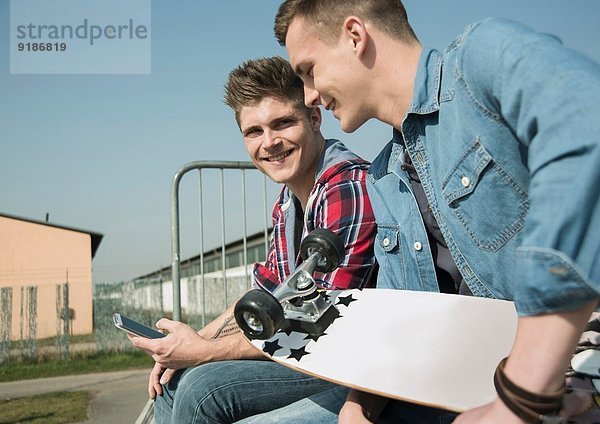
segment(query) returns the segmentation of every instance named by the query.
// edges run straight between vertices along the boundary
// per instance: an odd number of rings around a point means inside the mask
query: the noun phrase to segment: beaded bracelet
[[[513,413],[529,423],[534,424],[558,424],[564,422],[563,418],[557,415],[561,410],[562,399],[565,389],[564,384],[561,389],[554,393],[547,394],[535,393],[528,391],[517,385],[508,378],[504,372],[504,368],[507,358],[504,358],[497,366],[494,376],[494,384],[499,397],[503,402]]]

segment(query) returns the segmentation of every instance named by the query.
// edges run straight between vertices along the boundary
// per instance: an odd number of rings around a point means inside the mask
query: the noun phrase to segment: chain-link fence
[[[21,352],[21,356],[27,357],[31,359],[36,358],[38,353],[37,344],[37,299],[38,287],[35,286],[20,287],[20,314],[21,318],[20,323],[20,333],[19,348]]]
[[[56,338],[55,343],[57,356],[61,358],[68,358],[70,355],[70,323],[72,316],[68,301],[69,297],[69,284],[64,284],[62,285],[56,285]]]
[[[117,312],[153,328],[157,320],[163,317],[172,317],[173,307],[172,282],[159,279],[115,283],[95,284],[93,292],[93,316],[89,334],[73,334],[73,322],[75,318],[76,300],[69,298],[69,284],[59,284],[50,286],[0,287],[0,363],[11,361],[34,360],[51,357],[59,359],[83,352],[120,352],[134,349],[125,334],[114,326],[112,316]],[[181,282],[183,291],[182,306],[183,313],[182,320],[199,330],[206,320],[211,321],[226,308],[221,272],[204,274],[204,285],[199,275],[184,278]],[[247,289],[246,273],[242,266],[230,270],[227,298],[234,302]],[[47,305],[56,305],[52,309]]]
[[[125,333],[117,329],[114,325],[112,315],[117,312],[150,327],[154,327],[156,321],[165,315],[163,304],[163,284],[161,280],[145,280],[119,283],[96,284],[94,292],[94,331],[97,350],[115,352],[132,349],[132,345],[128,340]]]
[[[12,298],[13,288],[9,287],[2,287],[0,290],[0,363],[8,361],[11,345],[12,311]]]

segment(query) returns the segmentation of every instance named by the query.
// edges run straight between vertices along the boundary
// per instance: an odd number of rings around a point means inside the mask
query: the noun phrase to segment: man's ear
[[[349,16],[344,21],[342,34],[360,59],[362,57],[366,48],[368,43],[367,30],[365,23],[361,18],[354,16]]]
[[[320,107],[313,107],[310,115],[310,120],[313,130],[318,131],[320,130],[320,128],[322,121],[322,113]]]

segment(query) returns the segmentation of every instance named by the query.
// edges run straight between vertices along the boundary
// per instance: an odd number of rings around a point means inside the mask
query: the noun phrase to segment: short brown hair
[[[276,16],[274,28],[275,36],[280,45],[284,46],[289,26],[295,17],[304,18],[309,23],[319,28],[319,34],[325,36],[323,41],[328,41],[337,36],[345,18],[351,15],[355,15],[365,20],[373,23],[380,29],[392,37],[408,40],[416,40],[416,37],[408,21],[406,10],[400,0],[285,0],[280,6]]]
[[[311,109],[307,108],[304,103],[304,89],[302,80],[297,76],[289,63],[280,56],[275,57],[263,58],[246,61],[230,72],[225,88],[225,103],[234,110],[237,123],[240,124],[239,117],[241,109],[245,106],[253,106],[259,103],[263,98],[274,98],[284,102],[292,103],[295,109],[310,116]]]

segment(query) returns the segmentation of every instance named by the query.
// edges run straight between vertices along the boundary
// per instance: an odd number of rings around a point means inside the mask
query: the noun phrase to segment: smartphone
[[[116,327],[133,335],[139,336],[152,339],[165,337],[165,334],[146,326],[139,323],[116,312],[113,316],[113,320]]]

